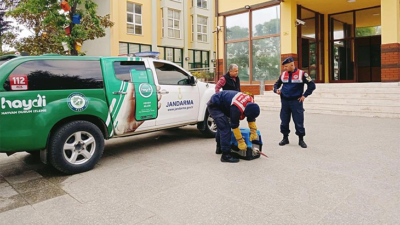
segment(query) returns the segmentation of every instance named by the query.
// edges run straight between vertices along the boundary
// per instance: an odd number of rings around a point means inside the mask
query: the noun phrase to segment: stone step
[[[348,94],[363,93],[367,94],[370,93],[376,94],[374,93],[394,94],[400,94],[400,87],[380,88],[372,87],[374,88],[364,87],[344,88],[334,88],[328,87],[330,88],[325,88],[317,87],[317,89],[313,92],[316,93],[344,93]]]
[[[395,99],[370,99],[366,98],[360,99],[345,98],[347,99],[331,98],[319,98],[311,97],[306,99],[306,104],[310,103],[321,104],[325,104],[346,105],[363,105],[370,106],[368,105],[383,106],[399,106],[400,108],[400,98],[399,100]],[[259,104],[269,103],[271,102],[280,104],[281,100],[275,96],[276,97],[260,98],[256,98],[255,102],[256,101]]]
[[[320,110],[333,110],[344,111],[365,112],[369,112],[388,113],[399,114],[400,116],[400,106],[386,106],[364,105],[351,105],[329,104],[321,104],[309,103],[305,103],[304,106],[305,109]],[[270,102],[272,103],[267,103],[259,104],[261,108],[262,107],[276,107],[280,108],[281,104],[277,102]]]
[[[395,118],[400,118],[400,82],[393,82],[391,83],[351,83],[317,84],[317,88],[311,96],[307,98],[304,104],[306,112],[313,113],[337,115],[363,116],[370,117]],[[255,96],[255,101],[259,104],[262,109],[267,110],[280,111],[281,103],[280,97],[271,91],[266,91],[263,96]]]
[[[316,91],[309,97],[318,98],[333,98],[348,99],[348,98],[355,99],[385,99],[400,100],[400,93],[398,94],[378,93],[343,93],[333,92],[335,93],[329,92],[320,92]],[[263,96],[256,96],[256,101],[265,97],[267,98],[270,97],[275,97],[279,98],[279,96],[272,92],[265,92]]]
[[[321,114],[334,115],[355,116],[369,117],[388,118],[393,118],[400,119],[400,114],[393,113],[373,112],[363,112],[349,111],[337,110],[329,109],[331,110],[323,109],[307,109],[309,108],[305,109],[307,114],[309,113],[314,114]],[[261,110],[270,111],[276,111],[278,114],[280,110],[280,107],[269,107],[263,106],[262,105]]]
[[[382,87],[386,88],[395,87],[400,87],[400,82],[391,82],[387,83],[377,82],[372,82],[368,83],[317,83],[317,88],[319,87],[326,88],[330,87],[337,88],[348,88],[369,87],[378,88]]]

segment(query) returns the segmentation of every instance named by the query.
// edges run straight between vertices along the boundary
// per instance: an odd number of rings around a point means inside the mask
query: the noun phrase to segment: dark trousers
[[[208,108],[209,112],[211,116],[214,120],[217,126],[216,140],[217,144],[221,147],[221,150],[225,153],[226,153],[230,152],[231,146],[230,147],[231,137],[231,129],[229,121],[226,115],[216,106],[210,105]]]
[[[291,117],[292,116],[295,124],[296,134],[296,135],[301,136],[305,136],[304,119],[304,113],[303,102],[299,102],[297,99],[293,100],[291,100],[281,99],[281,110],[280,114],[281,122],[280,129],[282,134],[287,135],[289,135],[290,132],[289,125]]]

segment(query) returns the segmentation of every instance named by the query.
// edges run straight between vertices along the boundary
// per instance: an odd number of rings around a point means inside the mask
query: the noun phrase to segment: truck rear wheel
[[[217,128],[217,127],[214,120],[209,113],[207,109],[204,123],[204,130],[200,130],[206,137],[213,138],[216,136]]]
[[[104,137],[100,129],[95,125],[87,121],[73,121],[62,126],[55,131],[51,137],[49,145],[49,159],[51,164],[58,170],[67,174],[74,174],[84,172],[92,169],[102,156],[104,149]]]

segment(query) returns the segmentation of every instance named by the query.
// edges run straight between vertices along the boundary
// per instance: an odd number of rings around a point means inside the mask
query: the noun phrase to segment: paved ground
[[[173,131],[166,131],[133,137],[108,141],[104,156],[93,171],[73,176],[64,176],[50,167],[41,165],[33,156],[21,153],[9,157],[0,153],[0,224],[279,224],[400,224],[400,120],[306,114],[306,124],[308,149],[301,149],[294,134],[290,138],[291,144],[282,148],[277,145],[281,138],[279,131],[279,115],[275,112],[262,112],[262,118],[257,121],[266,144],[265,149],[270,158],[261,158],[250,162],[242,161],[237,164],[224,164],[219,162],[219,156],[214,154],[215,142],[211,139],[204,139],[194,127],[188,127]]]

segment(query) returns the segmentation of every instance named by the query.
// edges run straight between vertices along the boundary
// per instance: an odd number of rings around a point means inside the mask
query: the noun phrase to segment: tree
[[[356,28],[356,37],[361,37],[377,35],[379,34],[379,30],[377,29],[380,27],[358,27],[360,28]]]
[[[6,21],[4,17],[5,17],[5,12],[3,11],[4,12],[0,12],[0,54],[4,53],[3,52],[3,40],[5,35],[9,30],[13,28],[11,24],[13,22],[11,21]]]
[[[46,53],[64,53],[62,42],[67,43],[71,55],[78,55],[76,45],[82,45],[84,41],[91,40],[105,36],[105,28],[111,27],[114,23],[110,21],[109,15],[99,17],[96,13],[97,4],[90,0],[70,0],[66,3],[70,6],[70,11],[62,12],[59,0],[21,0],[18,6],[7,13],[16,19],[18,23],[31,28],[33,35],[14,42],[14,47],[21,51],[26,51],[34,55]],[[66,33],[66,27],[69,27],[70,34]],[[73,22],[75,16],[79,22]]]

